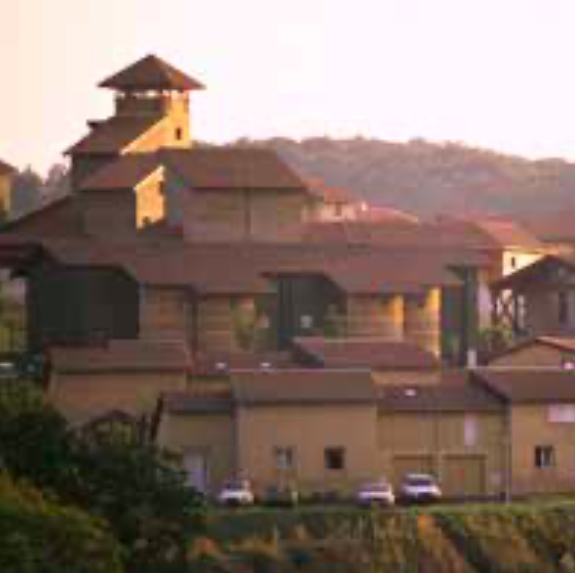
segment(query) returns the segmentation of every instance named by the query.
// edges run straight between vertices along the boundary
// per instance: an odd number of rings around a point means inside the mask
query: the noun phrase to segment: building
[[[71,163],[71,194],[5,225],[0,234],[0,264],[25,285],[28,351],[48,354],[54,349],[92,349],[113,355],[118,341],[135,344],[169,342],[183,345],[195,364],[215,355],[257,355],[289,351],[295,338],[303,336],[371,337],[415,344],[438,356],[441,352],[443,292],[465,288],[453,266],[474,266],[461,255],[438,249],[432,252],[337,241],[326,245],[309,240],[309,215],[318,194],[271,151],[251,148],[201,147],[194,142],[191,102],[204,85],[155,56],[149,56],[100,83],[115,94],[114,113],[107,119],[89,122],[87,135],[67,150]]]
[[[531,368],[535,367],[554,368],[561,368],[570,369],[575,368],[575,338],[568,338],[545,336],[540,336],[531,339],[527,339],[516,344],[493,357],[490,361],[490,366],[495,367],[524,367]]]
[[[493,283],[492,288],[494,304],[493,310],[495,323],[510,329],[519,337],[529,337],[551,336],[568,337],[575,334],[575,302],[574,295],[575,261],[571,255],[550,255]]]
[[[7,218],[11,210],[12,200],[12,185],[14,174],[16,173],[16,169],[10,165],[0,160],[0,213],[3,219]]]

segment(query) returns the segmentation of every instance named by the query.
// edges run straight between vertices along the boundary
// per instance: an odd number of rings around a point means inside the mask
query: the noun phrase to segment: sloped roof
[[[94,154],[118,154],[162,120],[162,115],[148,117],[138,117],[114,116],[104,121],[95,124],[91,131],[82,139],[71,147],[66,152],[67,155]]]
[[[82,182],[81,189],[85,190],[102,191],[124,189],[133,189],[162,166],[156,153],[149,154],[134,154],[124,155],[107,165],[96,171],[96,173],[88,177]]]
[[[162,152],[162,157],[168,166],[174,169],[188,184],[197,189],[214,190],[225,189],[298,190],[307,190],[305,184],[291,168],[273,151],[261,149],[217,148],[186,150],[167,150]]]
[[[553,279],[552,274],[555,269],[564,269],[571,274],[575,271],[575,257],[567,255],[546,255],[538,260],[492,283],[491,287],[496,290],[515,289],[519,288],[524,285],[532,284],[536,281]]]
[[[232,412],[235,406],[232,392],[230,388],[224,390],[216,389],[212,391],[208,391],[204,388],[200,391],[191,391],[193,390],[166,393],[162,395],[162,405],[164,410],[170,414],[174,415],[191,414],[227,414]]]
[[[255,371],[239,371],[232,374],[232,385],[237,403],[241,406],[281,405],[343,404],[347,405],[375,403],[377,395],[370,373],[366,371],[306,370],[284,370],[267,372]]]
[[[386,207],[378,205],[366,205],[366,208],[359,211],[358,214],[358,219],[361,221],[376,223],[389,222],[401,222],[417,224],[419,221],[418,217],[410,213],[389,207]]]
[[[295,364],[288,352],[243,353],[219,352],[210,352],[208,353],[200,353],[195,356],[194,369],[195,376],[203,376],[207,377],[228,375],[230,371],[237,370],[253,370],[262,369],[264,365],[276,369],[296,368]]]
[[[477,385],[466,383],[458,384],[446,383],[431,385],[386,385],[378,388],[378,404],[382,411],[419,413],[432,412],[499,412],[503,410],[502,401],[489,392]]]
[[[0,174],[1,176],[10,175],[16,172],[16,168],[13,167],[7,163],[1,160],[0,161]]]
[[[75,237],[84,236],[81,219],[71,196],[63,196],[27,214],[4,223],[0,228],[0,238],[6,235],[20,236],[23,241],[25,236],[38,240],[43,237]]]
[[[524,226],[521,223],[507,219],[495,218],[478,218],[472,222],[485,232],[501,246],[509,248],[518,248],[534,250],[538,251],[543,249],[544,247],[540,240]]]
[[[426,370],[437,369],[441,366],[439,360],[430,352],[414,344],[407,342],[397,342],[375,338],[353,338],[327,339],[319,337],[302,337],[294,341],[297,350],[318,366],[328,368],[368,368],[378,370]]]
[[[499,359],[503,358],[507,356],[528,348],[539,345],[547,346],[563,352],[571,353],[575,353],[575,338],[552,336],[539,336],[522,341],[509,348],[502,351],[494,356],[491,361],[497,363]]]
[[[169,90],[176,91],[187,91],[204,89],[203,84],[179,70],[155,55],[148,55],[142,59],[104,80],[98,86],[123,91]]]
[[[165,371],[186,372],[191,369],[191,359],[185,345],[179,342],[161,341],[127,340],[114,340],[104,347],[80,348],[55,348],[51,350],[50,355],[51,365],[56,372],[72,374],[77,373],[90,373],[122,371],[144,372]]]
[[[475,379],[500,397],[512,403],[523,404],[528,404],[562,402],[575,402],[575,371],[559,369],[535,368],[524,368],[506,369],[492,368],[474,372]]]

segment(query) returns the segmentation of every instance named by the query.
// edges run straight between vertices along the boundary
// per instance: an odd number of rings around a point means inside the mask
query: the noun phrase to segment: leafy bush
[[[37,491],[28,486],[16,485],[5,473],[0,478],[0,570],[12,573],[60,573],[64,572],[85,573],[119,573],[123,571],[120,558],[121,554],[120,547],[103,523],[79,510],[67,508],[48,500]]]

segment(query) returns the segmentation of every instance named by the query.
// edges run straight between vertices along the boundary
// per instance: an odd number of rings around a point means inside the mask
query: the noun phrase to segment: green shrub
[[[120,546],[102,522],[76,509],[67,508],[48,500],[37,491],[28,486],[16,485],[5,473],[0,478],[0,570],[12,573],[60,573],[64,572],[85,573],[118,573],[122,571]]]

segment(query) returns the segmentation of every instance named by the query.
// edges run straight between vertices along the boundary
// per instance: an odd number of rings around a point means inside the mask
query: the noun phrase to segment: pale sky
[[[417,137],[438,141],[455,141],[533,157],[562,157],[575,160],[575,0],[0,0],[0,157],[21,167],[30,163],[41,170],[61,159],[61,152],[85,133],[85,120],[105,117],[112,111],[112,94],[95,88],[98,81],[149,53],[155,53],[208,85],[207,91],[194,94],[192,102],[195,134],[202,139],[221,143],[240,137],[368,136],[389,140],[406,140]]]

